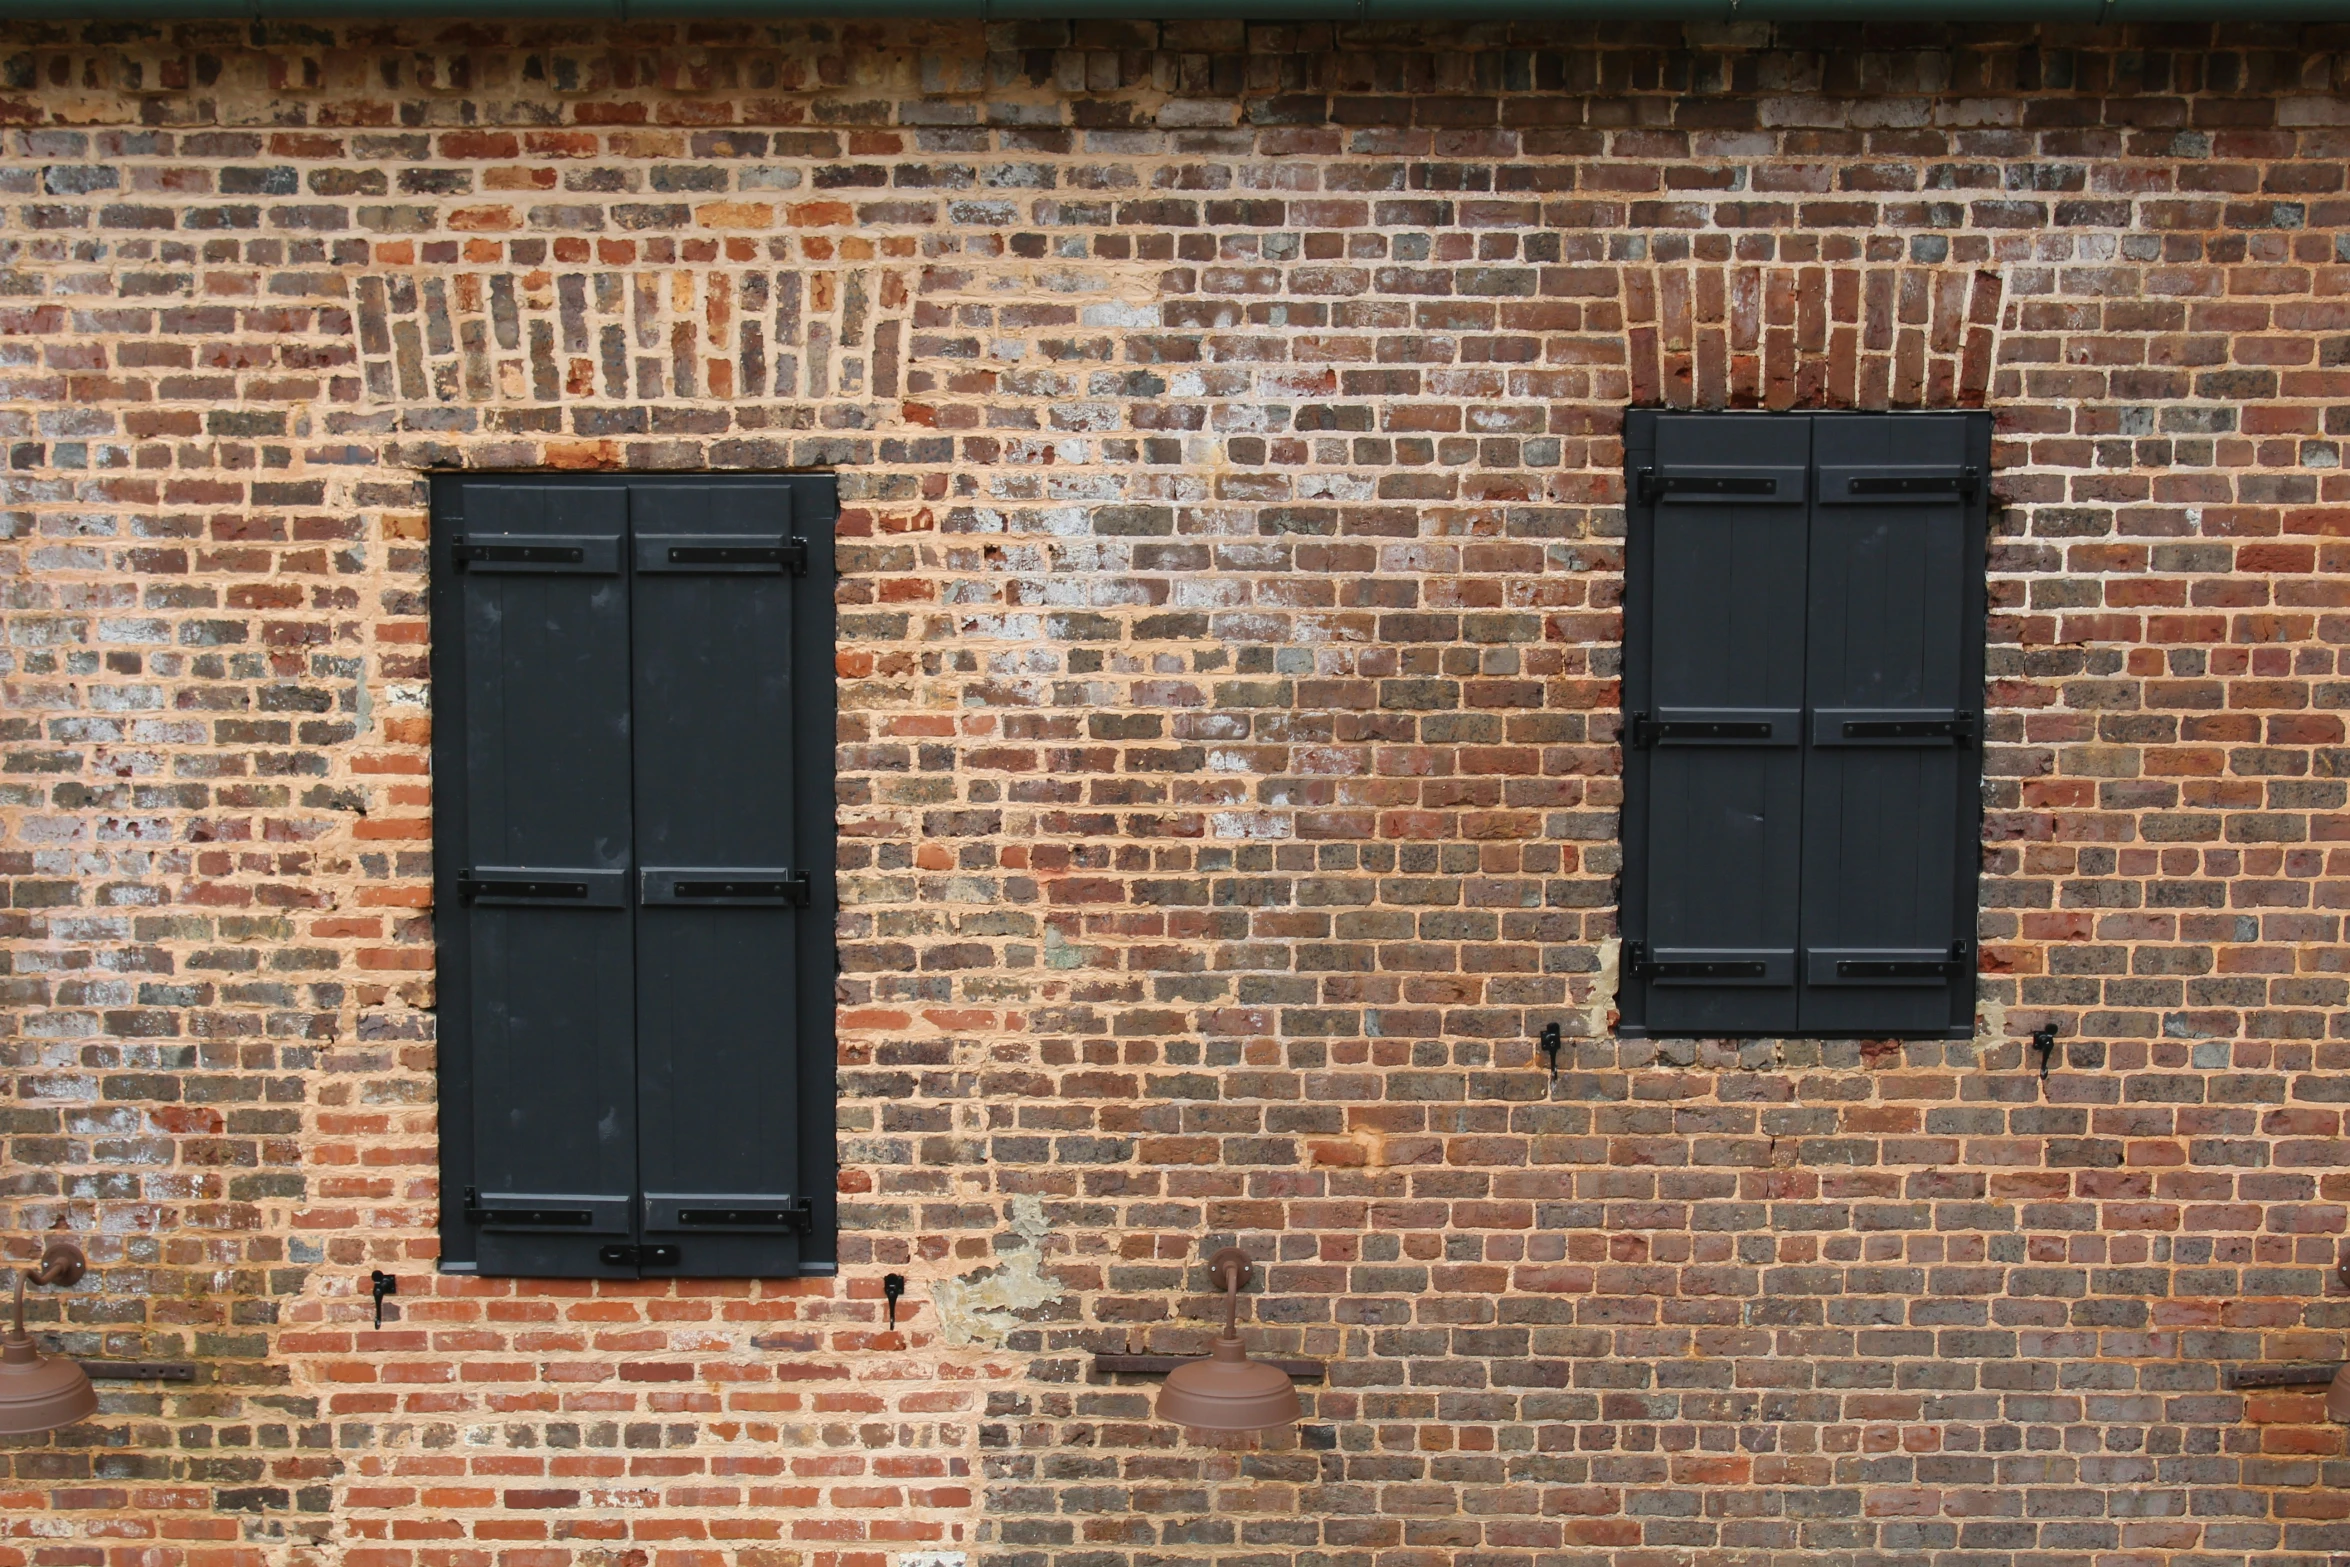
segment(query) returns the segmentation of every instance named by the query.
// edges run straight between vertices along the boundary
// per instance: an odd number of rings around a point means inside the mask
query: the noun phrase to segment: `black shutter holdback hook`
[[[899,1302],[905,1291],[907,1282],[904,1275],[890,1272],[884,1276],[882,1283],[886,1305],[888,1329],[893,1333],[896,1329],[896,1316]]]
[[[1559,1057],[1562,1046],[1561,1028],[1558,1022],[1552,1021],[1544,1026],[1540,1038],[1540,1047],[1548,1059],[1548,1077],[1555,1083],[1559,1068]]]
[[[383,1312],[385,1298],[398,1294],[398,1282],[396,1277],[379,1270],[372,1270],[371,1275],[371,1289],[374,1313],[374,1327],[379,1330],[383,1327]]]
[[[2032,1034],[2032,1043],[2039,1060],[2039,1077],[2043,1089],[2050,1072],[2056,1040],[2057,1030],[2055,1024],[2046,1024]]]

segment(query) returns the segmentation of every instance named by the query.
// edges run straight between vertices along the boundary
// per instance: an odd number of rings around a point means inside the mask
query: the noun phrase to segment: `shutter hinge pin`
[[[1626,728],[1626,741],[1631,749],[1644,749],[1655,742],[1654,725],[1649,712],[1641,711],[1630,715]]]
[[[1645,979],[1654,972],[1654,964],[1649,960],[1647,944],[1639,939],[1625,942],[1623,962],[1625,972],[1637,979]]]
[[[809,568],[809,546],[805,537],[793,536],[786,540],[782,548],[783,563],[794,576],[805,576]]]

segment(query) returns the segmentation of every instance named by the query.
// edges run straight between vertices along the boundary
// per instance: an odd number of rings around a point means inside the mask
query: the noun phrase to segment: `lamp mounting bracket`
[[[84,1276],[87,1266],[86,1255],[73,1241],[53,1238],[45,1246],[39,1268],[31,1276],[33,1283],[52,1286],[72,1286]]]
[[[1236,1281],[1228,1287],[1236,1289],[1245,1288],[1249,1282],[1253,1271],[1253,1262],[1245,1251],[1237,1247],[1224,1247],[1212,1254],[1208,1260],[1210,1273],[1220,1286],[1225,1286],[1228,1275],[1237,1275]]]

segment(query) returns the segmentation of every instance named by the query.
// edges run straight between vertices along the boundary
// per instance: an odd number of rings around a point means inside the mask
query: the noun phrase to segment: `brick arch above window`
[[[1854,261],[1650,264],[1621,268],[1633,403],[1671,408],[1958,408],[1984,405],[1996,354],[2004,278],[1988,267]]]
[[[893,401],[899,394],[911,292],[903,270],[878,262],[688,261],[667,264],[634,262],[400,268],[368,273],[355,281],[354,319],[365,397],[377,406],[538,406],[610,404],[614,429],[596,429],[592,412],[577,434],[646,433],[627,426],[660,404],[807,404],[809,426],[856,426],[835,405]]]

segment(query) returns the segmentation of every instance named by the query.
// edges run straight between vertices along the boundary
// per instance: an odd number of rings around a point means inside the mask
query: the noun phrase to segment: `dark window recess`
[[[441,475],[433,480],[432,586],[443,1267],[485,1274],[576,1277],[791,1276],[834,1269],[834,483],[802,476],[557,477]]]
[[[1973,1030],[1990,419],[1986,414],[1685,414],[1638,410],[1627,416],[1627,496],[1622,1030],[1628,1036],[1752,1035],[1969,1037]]]

